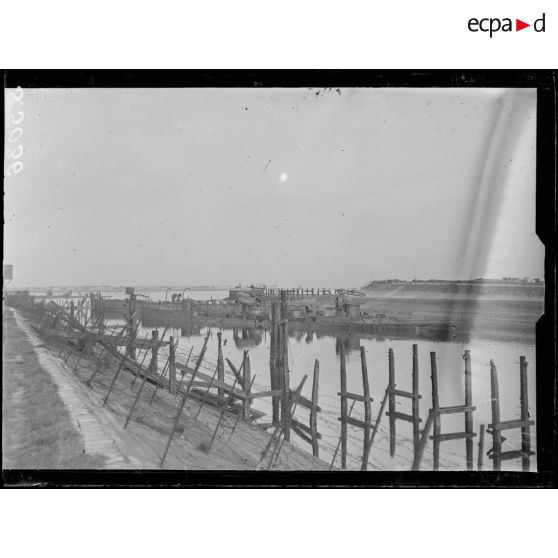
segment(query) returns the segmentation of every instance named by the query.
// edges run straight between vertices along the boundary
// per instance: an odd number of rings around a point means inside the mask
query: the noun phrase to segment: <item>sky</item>
[[[6,92],[6,149],[23,148],[21,171],[5,178],[4,263],[14,265],[14,285],[224,285],[258,283],[288,287],[358,287],[373,279],[468,279],[478,277],[543,276],[544,250],[535,233],[536,90],[372,88],[311,89],[92,89],[24,89],[21,102]],[[9,136],[18,125],[24,133]]]

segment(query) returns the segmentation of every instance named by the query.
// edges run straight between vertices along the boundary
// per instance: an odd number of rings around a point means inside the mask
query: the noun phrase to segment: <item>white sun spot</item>
[[[281,182],[286,182],[288,179],[288,174],[286,173],[282,173],[279,178]]]

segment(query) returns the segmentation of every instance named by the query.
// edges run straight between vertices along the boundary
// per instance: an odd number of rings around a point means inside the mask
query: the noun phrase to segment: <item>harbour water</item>
[[[318,415],[318,429],[322,437],[320,441],[320,457],[331,463],[341,436],[340,409],[340,344],[344,345],[347,358],[347,388],[350,393],[363,394],[359,346],[365,347],[372,403],[372,417],[375,422],[388,382],[388,349],[392,348],[395,355],[395,374],[397,389],[411,391],[412,344],[417,343],[419,356],[419,381],[421,430],[432,405],[430,363],[430,351],[436,352],[438,369],[439,399],[441,406],[462,405],[464,401],[464,350],[471,350],[473,403],[476,407],[473,417],[475,468],[478,456],[478,435],[481,423],[487,427],[491,422],[490,359],[497,364],[500,388],[500,410],[502,420],[520,418],[519,356],[525,356],[528,363],[530,417],[535,418],[535,344],[471,338],[468,342],[437,341],[369,336],[343,336],[296,333],[289,336],[289,365],[291,390],[298,386],[304,375],[309,375],[301,394],[311,398],[312,378],[315,358],[320,360],[319,406],[323,409]],[[178,358],[184,363],[192,347],[192,354],[200,353],[206,334],[210,334],[204,366],[209,374],[213,372],[217,356],[217,332],[222,331],[224,356],[240,367],[244,349],[249,351],[252,374],[256,376],[253,391],[266,391],[270,389],[269,357],[270,333],[260,329],[222,329],[214,327],[187,327],[167,330],[167,334],[179,339]],[[398,419],[396,426],[396,453],[390,457],[389,444],[390,438],[389,419],[384,415],[381,419],[368,464],[368,470],[406,470],[411,468],[413,456],[413,441],[412,424]],[[462,470],[466,468],[464,439],[442,442],[440,453],[440,470]],[[349,425],[347,444],[347,469],[359,470],[362,465],[364,433],[363,429]],[[442,416],[442,433],[459,432],[465,430],[463,413]],[[506,431],[503,451],[521,448],[521,435],[519,430]],[[271,400],[267,398],[255,400],[255,408],[267,413],[261,422],[271,422]],[[432,442],[428,443],[421,466],[422,470],[432,470]],[[396,411],[411,414],[411,400],[398,398]],[[521,470],[521,459],[504,461],[501,470]],[[364,420],[364,405],[357,401],[351,414],[353,418]],[[298,421],[308,424],[308,410],[299,407],[295,413]],[[312,448],[293,433],[290,440],[309,452]],[[140,327],[140,337],[148,335],[154,328],[162,334],[165,328]],[[484,454],[491,448],[491,436],[486,434]],[[484,455],[484,468],[492,469],[492,462]],[[235,378],[226,366],[227,381],[233,382]],[[536,447],[535,428],[532,428],[532,448]],[[340,467],[340,451],[333,466]],[[534,457],[531,461],[531,470],[537,470]],[[165,351],[160,350],[161,361],[166,358]]]

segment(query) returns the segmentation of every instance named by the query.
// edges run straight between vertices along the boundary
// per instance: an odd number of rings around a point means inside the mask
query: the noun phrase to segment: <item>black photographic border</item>
[[[4,70],[4,88],[74,88],[263,87],[302,87],[325,88],[350,87],[537,88],[536,231],[545,248],[545,313],[538,322],[536,332],[537,472],[452,471],[448,472],[406,471],[322,471],[219,471],[13,470],[2,469],[2,484],[7,487],[149,487],[155,488],[196,487],[328,487],[335,488],[358,487],[558,487],[557,460],[558,434],[557,423],[556,332],[555,310],[556,302],[556,246],[558,242],[556,231],[556,105],[556,70],[222,70]]]

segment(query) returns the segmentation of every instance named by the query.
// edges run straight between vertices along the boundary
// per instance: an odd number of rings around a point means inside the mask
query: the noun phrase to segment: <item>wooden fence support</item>
[[[364,431],[363,458],[362,464],[367,467],[368,460],[366,458],[369,453],[368,446],[371,434],[371,423],[372,417],[370,392],[365,349],[362,345],[360,348],[361,363],[363,387],[364,405],[364,420],[365,424]]]
[[[229,437],[229,441],[231,440],[238,425],[241,416],[240,411],[237,415],[235,422],[230,435]],[[251,380],[249,386],[248,391],[247,389],[246,394],[247,396],[251,394],[252,390],[252,388],[256,375],[254,375]]]
[[[465,432],[467,436],[465,440],[466,442],[466,454],[467,470],[473,470],[473,463],[474,459],[473,454],[473,410],[465,410]],[[465,407],[468,409],[472,409],[473,404],[472,393],[472,381],[471,358],[469,350],[465,350],[464,354],[465,368]]]
[[[440,443],[439,436],[441,432],[441,419],[438,411],[440,407],[439,402],[439,396],[437,371],[436,352],[430,352],[431,370],[432,398],[432,408],[435,412],[434,417],[434,422],[433,431],[434,435],[433,444],[433,468],[435,471],[439,471],[440,449]]]
[[[341,463],[342,469],[346,469],[347,451],[347,427],[348,413],[347,390],[347,382],[346,365],[345,348],[344,343],[340,343],[340,367],[341,403]]]
[[[141,383],[135,398],[124,425],[124,428],[126,428],[132,416],[134,410],[138,402],[146,382],[152,370],[151,363],[144,371]],[[142,365],[145,358],[149,351],[147,348],[142,360],[137,377],[141,374],[142,370]],[[152,339],[156,339],[155,332],[152,332]],[[166,332],[166,329],[164,330],[162,340]],[[156,378],[153,379],[156,380]]]
[[[223,353],[222,346],[222,332],[217,332],[218,342],[217,368],[217,378],[219,382],[225,382],[225,374]],[[224,391],[222,387],[218,387],[218,398],[221,399],[224,397]]]
[[[108,401],[111,392],[122,369],[123,368],[130,350],[137,336],[138,330],[136,330],[130,338],[128,343],[124,350],[123,354],[116,372],[112,380],[106,395],[103,402],[103,408]]]
[[[492,423],[487,431],[493,436],[493,445],[492,450],[488,454],[493,461],[493,469],[499,471],[501,468],[502,461],[521,457],[523,470],[528,472],[530,463],[530,456],[535,454],[530,448],[530,428],[534,423],[529,417],[527,387],[527,363],[524,356],[520,356],[520,396],[521,418],[503,421],[500,420],[499,392],[497,370],[493,361],[490,362],[491,370]],[[521,429],[521,449],[502,452],[502,444],[505,439],[500,432],[511,429]]]
[[[134,390],[133,389],[133,388],[137,379],[141,374],[142,368],[145,361],[145,359],[150,350],[148,346],[146,349],[145,347],[144,353],[138,367],[139,371],[139,373],[134,375],[133,379],[130,385],[130,389]],[[147,343],[149,334],[146,334],[146,335],[143,341],[142,345],[146,345]]]
[[[493,360],[490,360],[491,393],[492,425],[498,425],[500,422],[499,395],[499,390],[497,370],[496,366]],[[493,451],[492,455],[493,461],[493,470],[500,471],[501,466],[500,457],[502,450],[502,439],[501,432],[498,428],[492,431],[493,441]]]
[[[290,407],[288,415],[288,422],[285,429],[283,426],[283,439],[281,440],[281,435],[277,438],[275,447],[272,453],[268,466],[268,471],[278,460],[285,441],[288,441],[285,436],[285,432],[290,429],[290,424],[295,414],[301,395],[302,390],[307,378],[306,374],[302,379],[301,383],[295,391],[292,397],[289,398],[289,405]]]
[[[468,351],[463,357],[465,361],[465,375],[466,389],[465,404],[456,406],[440,407],[438,397],[438,382],[436,360],[435,352],[431,352],[432,406],[429,412],[426,424],[419,441],[415,454],[413,462],[413,470],[419,470],[420,464],[429,435],[430,428],[434,427],[434,433],[430,438],[434,443],[434,470],[439,469],[439,444],[443,441],[462,439],[466,439],[467,468],[472,467],[472,438],[477,435],[472,430],[472,414],[475,409],[472,405],[471,387],[470,378],[470,357]],[[441,433],[440,419],[441,415],[456,413],[464,413],[465,417],[466,428],[464,432]],[[470,415],[470,422],[466,416]]]
[[[483,466],[484,448],[485,426],[484,424],[480,424],[480,429],[478,447],[478,453],[477,470],[482,472]]]
[[[529,412],[528,391],[527,362],[525,356],[520,356],[520,397],[521,419],[524,424],[521,429],[522,450],[523,454],[522,459],[522,469],[524,472],[528,472],[530,468],[531,442]]]
[[[288,337],[287,314],[287,292],[283,290],[281,293],[281,312],[279,328],[278,370],[279,369],[280,388],[283,394],[281,400],[281,420],[286,441],[290,441],[290,394],[288,360]]]
[[[136,329],[135,318],[135,304],[131,297],[127,301],[127,311],[128,333],[130,336],[132,333]],[[133,346],[130,351],[130,357],[135,360],[136,358],[136,350]]]
[[[168,368],[169,366],[169,391],[172,395],[176,393],[176,347],[173,336],[170,336],[169,353]]]
[[[161,469],[163,466],[169,449],[181,416],[195,378],[205,354],[210,333],[208,333],[206,337],[200,354],[196,363],[196,365],[189,382],[186,390],[183,395],[179,409],[175,417],[175,420],[171,431],[163,454],[161,458],[160,465]]]
[[[227,405],[233,406],[234,398],[234,389],[236,386],[238,380],[235,378],[230,394],[227,401],[224,406],[219,418],[211,439],[210,443],[206,449],[206,453],[210,453],[215,438],[222,422],[226,413],[226,409]]]
[[[243,380],[244,390],[246,395],[243,400],[243,418],[245,421],[249,421],[251,416],[250,412],[251,402],[248,391],[249,387],[252,384],[251,379],[251,370],[250,361],[247,350],[245,349],[243,359]]]
[[[159,345],[157,342],[159,333],[158,330],[152,330],[152,340],[153,344],[152,351],[152,356],[150,364],[151,372],[153,378],[157,378],[158,364],[158,359]]]
[[[395,366],[393,349],[390,348],[388,352],[389,380],[389,401],[388,405],[390,440],[390,456],[394,458],[396,445],[396,419],[395,412],[396,414],[395,401]]]
[[[419,408],[419,372],[418,349],[418,345],[413,343],[412,350],[412,391],[413,395],[412,402],[413,432],[413,444],[415,453],[417,451],[420,435],[419,424],[420,419]]]
[[[278,368],[279,336],[279,303],[275,301],[271,305],[270,358],[270,382],[271,390],[275,391],[281,388],[281,383],[278,377]],[[274,424],[279,422],[280,418],[280,398],[277,396],[272,396],[272,421]]]
[[[318,404],[319,380],[319,368],[320,364],[318,359],[315,359],[312,391],[312,406],[310,412],[310,424],[312,440],[312,447],[314,457],[319,457],[319,443],[317,422]]]
[[[369,459],[370,454],[379,425],[384,412],[385,408],[389,395],[388,389],[386,389],[375,423],[370,439],[366,447],[367,451],[364,457],[363,462],[361,466],[361,470],[366,470],[368,465]]]

